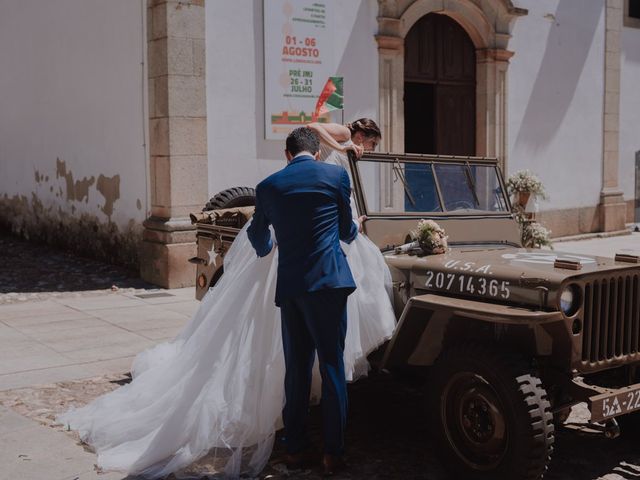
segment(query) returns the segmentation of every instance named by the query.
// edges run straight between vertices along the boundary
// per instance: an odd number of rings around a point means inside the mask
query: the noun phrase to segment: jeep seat
[[[255,210],[255,206],[249,206],[245,207],[238,207],[200,212],[190,214],[191,223],[194,224],[201,223],[239,228],[242,228],[252,217]]]

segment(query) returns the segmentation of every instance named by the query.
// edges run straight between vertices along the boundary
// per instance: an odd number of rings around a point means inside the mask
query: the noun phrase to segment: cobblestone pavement
[[[349,478],[355,480],[388,480],[411,479],[434,480],[465,480],[448,477],[435,455],[429,439],[429,427],[425,419],[423,390],[425,386],[417,382],[399,381],[388,375],[378,374],[349,385],[350,407],[346,442],[348,447],[349,474],[335,479]],[[555,455],[549,472],[544,478],[548,480],[616,480],[640,478],[640,453],[635,432],[628,432],[616,440],[607,440],[602,432],[590,430],[585,424],[589,414],[584,406],[577,406],[565,426],[557,433]],[[113,375],[83,380],[0,392],[0,404],[47,426],[62,430],[54,421],[55,415],[66,410],[70,406],[80,406],[101,394],[113,390],[130,379],[124,375]],[[288,473],[282,462],[283,444],[278,441],[268,466],[259,478],[263,480],[292,479],[318,480],[322,478],[316,469]],[[313,406],[310,423],[312,439],[316,445],[320,444],[320,409]],[[76,432],[65,432],[77,440]],[[126,480],[140,480],[130,477]]]
[[[2,268],[0,275],[0,304],[19,302],[63,296],[77,296],[89,292],[94,294],[98,291],[110,292],[113,286],[118,289],[155,289],[156,287],[141,280],[136,273],[122,267],[111,265],[98,261],[77,256],[72,253],[44,245],[35,244],[5,233],[0,233],[0,264]]]

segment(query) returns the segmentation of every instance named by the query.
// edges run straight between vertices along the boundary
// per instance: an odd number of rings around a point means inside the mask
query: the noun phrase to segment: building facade
[[[187,213],[201,208],[211,194],[233,186],[252,186],[284,165],[283,141],[265,139],[265,12],[275,4],[266,0],[113,0],[63,0],[45,5],[35,0],[5,0],[5,13],[0,20],[0,63],[0,113],[0,221],[15,231],[140,267],[143,277],[162,286],[191,285],[195,274],[186,260],[195,254],[195,234]],[[382,151],[498,156],[506,173],[529,168],[541,178],[550,196],[538,204],[538,218],[557,236],[624,229],[626,223],[638,221],[637,165],[640,155],[640,0],[324,0],[317,3],[330,4],[336,76],[344,77],[345,121],[365,116],[377,119],[383,131]]]

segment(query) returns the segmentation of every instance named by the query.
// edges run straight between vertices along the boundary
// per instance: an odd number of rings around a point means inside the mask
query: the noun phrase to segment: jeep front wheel
[[[542,477],[547,468],[553,448],[554,436],[553,418],[545,391],[540,381],[522,359],[496,352],[493,348],[476,345],[464,345],[451,348],[443,352],[433,368],[431,379],[427,384],[430,410],[435,428],[436,444],[447,467],[453,469],[459,476],[454,478],[479,479],[537,480]]]

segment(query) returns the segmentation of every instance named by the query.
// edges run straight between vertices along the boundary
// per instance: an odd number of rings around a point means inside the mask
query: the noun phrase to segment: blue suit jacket
[[[284,300],[317,290],[339,288],[355,289],[355,283],[339,241],[352,242],[357,235],[357,228],[352,218],[350,203],[351,188],[348,174],[343,167],[315,161],[312,156],[301,156],[293,159],[285,168],[262,181],[256,188],[256,210],[247,234],[258,255],[262,257],[271,251],[272,243],[269,225],[273,225],[279,250],[278,271],[275,302],[278,306]]]

